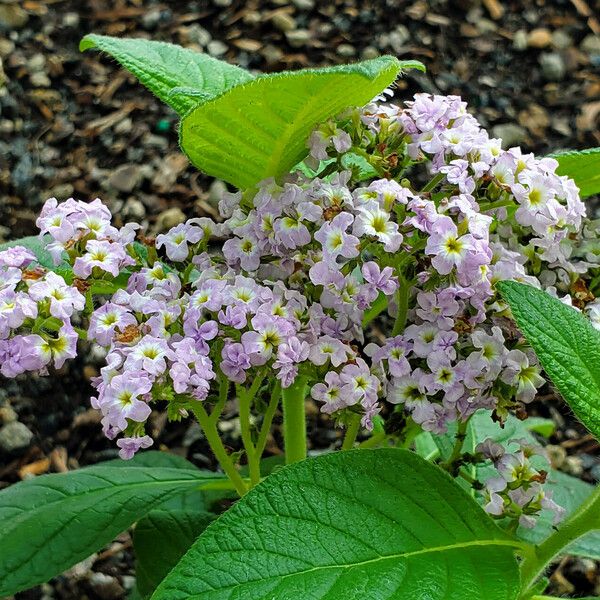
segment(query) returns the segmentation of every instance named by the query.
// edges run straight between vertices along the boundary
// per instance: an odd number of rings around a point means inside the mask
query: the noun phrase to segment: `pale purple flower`
[[[0,291],[0,339],[8,336],[10,330],[18,328],[29,318],[35,318],[38,313],[37,303],[25,292],[15,292],[10,288],[6,288]]]
[[[241,341],[245,351],[251,358],[253,365],[261,365],[267,362],[277,347],[295,333],[295,328],[288,320],[278,317],[272,317],[262,314],[256,314],[251,321],[254,331],[249,331],[242,334]]]
[[[152,388],[152,381],[145,372],[128,369],[127,371],[112,378],[109,385],[105,388],[102,396],[101,407],[103,414],[108,417],[112,425],[122,431],[126,429],[128,420],[139,422],[145,422],[150,415],[152,409],[144,399]]]
[[[164,246],[168,258],[173,261],[178,262],[184,261],[188,258],[189,250],[188,245],[197,243],[204,238],[204,230],[188,221],[180,224],[172,228],[165,234],[159,234],[156,238],[156,247],[159,249]]]
[[[49,335],[44,338],[37,336],[29,336],[32,338],[38,338],[40,339],[31,340],[35,342],[35,351],[39,353],[45,364],[48,364],[53,359],[54,365],[58,370],[63,366],[67,359],[73,359],[76,355],[76,347],[78,338],[77,334],[69,322],[64,322],[58,332],[52,336]]]
[[[511,385],[516,386],[516,399],[523,402],[527,403],[532,401],[537,393],[537,389],[542,386],[545,382],[544,378],[540,375],[538,366],[530,365],[527,355],[521,351],[516,349],[510,351],[506,356],[504,368],[501,375],[502,381]]]
[[[346,212],[342,212],[334,217],[332,221],[326,221],[319,230],[314,234],[314,238],[322,245],[324,258],[329,262],[336,262],[337,257],[340,256],[347,258],[352,258],[358,256],[358,252],[359,239],[353,235],[346,233],[346,231],[354,221],[354,216]]]
[[[472,236],[468,234],[461,236],[458,235],[457,228],[450,218],[446,217],[437,221],[433,227],[433,231],[427,242],[425,250],[426,254],[433,255],[432,262],[433,267],[442,275],[446,275],[450,273],[454,267],[460,269],[466,260],[469,252],[472,248]]]
[[[225,301],[224,294],[224,290],[227,284],[226,281],[219,279],[210,279],[203,282],[199,287],[192,295],[190,299],[190,306],[197,309],[205,309],[209,311],[216,311],[220,309]]]
[[[446,289],[436,292],[419,292],[417,295],[417,302],[420,308],[417,308],[416,313],[422,320],[435,323],[440,327],[444,329],[449,329],[454,325],[454,321],[453,317],[459,312],[460,307],[453,294]]]
[[[393,274],[393,269],[390,267],[385,267],[382,271],[377,263],[373,261],[368,262],[363,264],[361,271],[366,282],[375,290],[389,296],[394,294],[398,287],[398,280]]]
[[[221,324],[240,330],[246,327],[248,319],[248,312],[244,307],[237,305],[227,306],[224,311],[220,310],[218,314],[218,319]]]
[[[227,342],[224,346],[221,352],[222,360],[219,365],[224,375],[234,382],[239,383],[244,383],[246,379],[246,371],[252,366],[250,356],[245,352],[244,347],[241,343],[231,343]]]
[[[388,338],[383,346],[378,346],[375,344],[368,344],[365,348],[365,353],[370,356],[374,365],[386,360],[388,361],[388,373],[394,377],[401,377],[407,375],[411,372],[411,367],[407,358],[413,346],[402,335],[391,338]]]
[[[371,373],[367,364],[362,358],[356,358],[356,364],[349,364],[345,365],[340,373],[340,378],[343,384],[342,391],[342,395],[346,398],[349,405],[355,404],[365,398],[373,402],[377,397],[380,385],[379,379]]]
[[[96,268],[109,273],[115,277],[118,277],[120,271],[124,266],[134,264],[133,259],[127,255],[121,244],[105,241],[89,240],[86,245],[86,253],[81,257],[76,257],[73,267],[73,272],[79,277],[86,279],[91,275],[93,269]]]
[[[325,403],[321,408],[322,413],[331,414],[350,405],[347,401],[351,399],[342,392],[343,383],[339,375],[335,371],[330,371],[324,376],[325,383],[319,383],[314,385],[311,389],[311,395],[315,400]]]
[[[167,359],[172,360],[174,355],[166,340],[148,335],[146,335],[134,346],[128,350],[125,365],[126,369],[144,370],[149,374],[153,376],[157,376],[165,372],[167,367],[166,362]]]
[[[120,448],[119,455],[123,460],[130,460],[134,455],[137,452],[141,449],[149,448],[154,443],[151,437],[147,435],[139,437],[128,437],[117,440],[117,446]]]
[[[377,202],[370,201],[365,204],[358,207],[358,215],[354,221],[353,234],[359,238],[366,236],[373,236],[383,244],[386,251],[392,253],[397,252],[402,242],[403,238],[402,234],[398,232],[398,224],[390,220],[390,214],[381,208]]]
[[[5,289],[9,288],[14,291],[16,286],[22,279],[22,273],[20,269],[15,267],[0,267],[0,292]]]
[[[325,365],[329,360],[334,367],[338,367],[347,361],[348,357],[351,352],[350,347],[339,340],[328,335],[324,335],[318,339],[315,343],[311,344],[308,360],[317,366]]]
[[[39,349],[43,341],[41,337],[37,335],[18,335],[8,339],[0,339],[0,373],[6,377],[12,378],[27,371],[37,371],[43,369],[49,361],[44,357]]]
[[[35,282],[29,288],[29,294],[32,299],[40,302],[47,299],[50,303],[50,314],[55,317],[64,320],[70,318],[74,312],[83,310],[85,305],[85,297],[74,287],[67,285],[64,279],[60,276],[52,272],[48,272],[43,279]]]
[[[327,160],[329,157],[327,150],[332,145],[339,154],[348,151],[352,145],[352,141],[349,134],[338,128],[333,123],[329,122],[322,125],[311,133],[308,142],[308,146],[310,150],[310,156],[318,160]]]
[[[26,267],[31,263],[37,260],[35,255],[26,248],[22,246],[17,245],[0,252],[0,266],[9,267],[22,268]]]
[[[261,252],[258,240],[253,236],[247,235],[244,237],[234,237],[225,241],[222,251],[228,263],[233,266],[239,265],[243,270],[250,272],[256,271],[260,264]]]
[[[112,343],[117,331],[123,332],[127,326],[137,325],[137,320],[134,315],[130,313],[128,309],[117,304],[107,302],[92,313],[88,330],[88,339],[94,341],[103,346],[108,346]]]
[[[190,338],[186,338],[173,344],[175,351],[174,362],[170,368],[170,374],[173,381],[175,392],[183,394],[189,392],[198,400],[204,400],[207,396],[210,389],[209,381],[215,378],[212,362],[205,353],[205,349],[197,342]]]

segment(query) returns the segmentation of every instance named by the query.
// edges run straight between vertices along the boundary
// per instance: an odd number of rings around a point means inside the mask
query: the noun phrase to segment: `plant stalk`
[[[286,464],[289,464],[300,461],[306,458],[307,452],[305,404],[305,400],[307,389],[307,378],[302,376],[298,376],[290,387],[282,389],[282,400],[284,423],[284,439]]]
[[[410,289],[410,286],[406,280],[399,274],[399,287],[396,294],[397,305],[397,310],[396,319],[393,327],[392,336],[396,336],[402,333],[406,325],[408,309],[408,305]]]
[[[536,581],[544,572],[548,565],[571,543],[591,530],[600,529],[600,487],[597,487],[582,505],[552,534],[544,541],[533,549],[532,553],[525,558],[521,564],[521,575],[522,587],[524,594],[529,591]]]
[[[268,435],[270,431],[273,419],[278,406],[281,394],[281,385],[279,381],[277,381],[272,391],[270,401],[265,413],[256,445],[256,453],[260,461],[266,445]]]
[[[352,414],[349,419],[349,420],[344,438],[341,449],[345,451],[346,450],[352,449],[358,433],[360,429],[360,425],[361,417],[359,414]]]
[[[240,496],[245,495],[248,489],[245,483],[225,449],[217,431],[216,424],[210,418],[203,406],[200,402],[195,401],[192,405],[192,410],[204,432],[206,438],[212,451],[226,475],[228,476]]]
[[[458,464],[457,464],[461,456],[465,439],[466,439],[466,433],[470,417],[463,421],[459,421],[457,425],[457,429],[454,446],[450,456],[446,461],[440,464],[440,466],[449,472],[454,476],[457,474]]]

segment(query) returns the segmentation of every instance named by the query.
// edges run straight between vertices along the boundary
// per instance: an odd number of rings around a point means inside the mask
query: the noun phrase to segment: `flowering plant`
[[[597,224],[586,221],[580,190],[597,193],[596,151],[537,159],[488,136],[459,97],[421,94],[399,105],[388,100],[388,88],[402,70],[423,65],[384,57],[355,65],[258,77],[206,56],[162,43],[87,36],[81,45],[107,51],[182,115],[181,146],[195,165],[240,189],[222,194],[219,220],[192,218],[151,240],[136,223],[116,224],[103,201],[47,200],[38,219],[39,238],[21,240],[0,251],[0,373],[6,377],[58,368],[76,355],[78,342],[99,346],[106,355],[91,403],[102,415],[103,430],[124,460],[22,482],[0,493],[0,593],[9,594],[43,581],[85,557],[134,522],[139,595],[156,599],[201,598],[485,598],[495,600],[542,598],[544,568],[564,550],[593,556],[599,554],[600,495],[585,483],[552,470],[534,433],[551,431],[552,422],[526,419],[528,405],[545,382],[538,360],[585,425],[596,435],[600,432],[600,335],[577,309],[584,309],[597,325],[600,305],[591,301],[598,261]],[[154,446],[145,424],[153,410],[166,410],[169,419],[196,418],[225,475],[207,472],[167,453],[137,451]],[[307,459],[305,403],[313,400],[343,433],[341,451]],[[242,448],[230,454],[219,437],[218,421],[230,400],[238,409]],[[281,405],[286,467],[278,470],[262,456]],[[213,524],[210,499],[236,493],[242,498]],[[176,525],[186,534],[173,540],[166,533]],[[513,315],[529,342],[514,327]]]

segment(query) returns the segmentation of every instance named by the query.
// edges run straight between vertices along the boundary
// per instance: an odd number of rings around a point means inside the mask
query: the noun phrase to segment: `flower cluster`
[[[0,254],[0,352],[20,368],[1,367],[7,376],[46,365],[19,355],[19,328],[38,326],[39,317],[57,319],[61,350],[51,347],[57,366],[74,351],[75,335],[68,318],[82,309],[89,320],[87,339],[107,349],[106,365],[94,384],[98,393],[92,404],[102,412],[104,431],[109,438],[124,435],[117,443],[124,458],[153,442],[144,429],[154,401],[168,401],[170,416],[179,416],[198,402],[211,402],[220,381],[243,385],[271,371],[285,389],[300,375],[309,381],[312,397],[341,423],[356,417],[369,430],[380,413],[404,412],[425,430],[442,434],[451,422],[467,420],[478,409],[492,410],[500,421],[517,404],[530,402],[543,382],[535,358],[511,328],[507,308],[494,292],[497,281],[515,278],[563,295],[589,264],[582,258],[580,229],[585,211],[573,181],[555,174],[556,161],[523,154],[517,147],[506,151],[479,126],[459,97],[418,95],[404,107],[374,103],[319,127],[308,140],[310,159],[302,170],[261,182],[255,192],[225,193],[219,205],[222,222],[194,218],[157,237],[154,245],[134,242],[137,226],[112,227],[110,211],[100,202],[47,201],[37,224],[52,240],[48,247],[56,263],[68,266],[75,285],[50,272],[33,284],[26,268],[33,259],[16,251]],[[506,485],[489,487],[491,506],[508,505],[507,495],[527,513],[524,502],[514,498],[514,489],[535,490],[531,480],[505,478]],[[96,289],[111,296],[100,306],[83,298]],[[221,252],[210,244],[221,240]]]
[[[519,447],[516,451],[510,452],[503,445],[487,439],[476,447],[476,451],[485,459],[489,459],[497,474],[487,479],[484,489],[485,511],[497,517],[506,517],[517,520],[522,527],[531,528],[536,524],[535,516],[544,508],[553,512],[555,526],[562,518],[566,510],[552,501],[551,492],[545,491],[543,487],[547,474],[545,469],[534,466],[533,459],[542,457],[542,462],[547,461],[544,450],[524,439],[509,441]]]
[[[67,359],[76,357],[76,344],[78,336],[70,319],[85,307],[85,298],[76,288],[67,284],[63,277],[53,272],[47,272],[34,266],[36,256],[22,246],[16,246],[0,253],[0,373],[7,377],[14,377],[27,371],[42,371],[51,363],[59,369]]]

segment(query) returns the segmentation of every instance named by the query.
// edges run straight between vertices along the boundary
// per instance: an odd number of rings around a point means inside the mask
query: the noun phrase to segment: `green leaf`
[[[194,107],[221,94],[232,87],[252,80],[254,76],[245,70],[214,58],[205,54],[167,43],[142,39],[122,38],[92,34],[84,36],[80,43],[80,51],[95,48],[109,54],[134,75],[155,95],[182,115]]]
[[[341,163],[343,168],[351,170],[353,180],[357,182],[380,177],[380,175],[376,169],[370,164],[366,158],[357,154],[349,152],[342,155]]]
[[[544,292],[530,286],[512,281],[498,283],[498,289],[509,304],[517,324],[535,351],[543,367],[566,401],[581,421],[597,439],[600,439],[600,333],[593,328],[588,319],[580,313]]]
[[[560,175],[565,175],[573,179],[579,188],[581,198],[585,198],[600,193],[600,147],[596,148],[592,148],[581,151],[572,151],[551,155],[560,163],[557,172]]]
[[[234,87],[220,96],[193,109],[182,120],[180,132],[180,145],[193,164],[204,172],[229,182],[242,189],[248,188],[266,178],[287,172],[307,155],[307,139],[315,126],[351,106],[362,106],[393,82],[402,68],[402,63],[390,55],[354,64],[318,69],[311,69],[260,76],[250,82]]]
[[[336,600],[340,598],[458,600],[514,600],[518,592],[519,578],[514,551],[516,542],[498,528],[474,501],[470,498],[442,471],[410,451],[390,449],[358,450],[328,454],[287,466],[267,478],[206,529],[153,595],[153,600],[174,600],[191,599],[216,600],[271,599]]]
[[[566,509],[565,519],[580,506],[594,490],[594,486],[579,479],[558,471],[552,470],[548,475],[547,481],[544,485],[544,490],[552,492],[552,499],[558,504]],[[564,554],[578,555],[600,560],[600,531],[592,531],[576,540],[565,549]],[[531,529],[519,527],[518,534],[520,538],[533,543],[539,543],[549,536],[553,531],[552,519],[554,513],[544,510],[538,519],[535,527]]]
[[[176,508],[171,501],[169,505],[150,512],[136,525],[133,538],[134,549],[136,557],[136,577],[138,591],[142,597],[149,597],[157,586],[177,563],[199,535],[217,515],[199,511],[197,507],[190,507],[183,501],[181,507]]]
[[[174,496],[199,487],[220,477],[214,473],[204,472],[194,468],[168,467],[142,464],[150,458],[143,455],[118,468],[110,462],[67,473],[45,475],[18,483],[0,492],[0,596],[9,595],[45,581],[87,557],[157,506]]]

